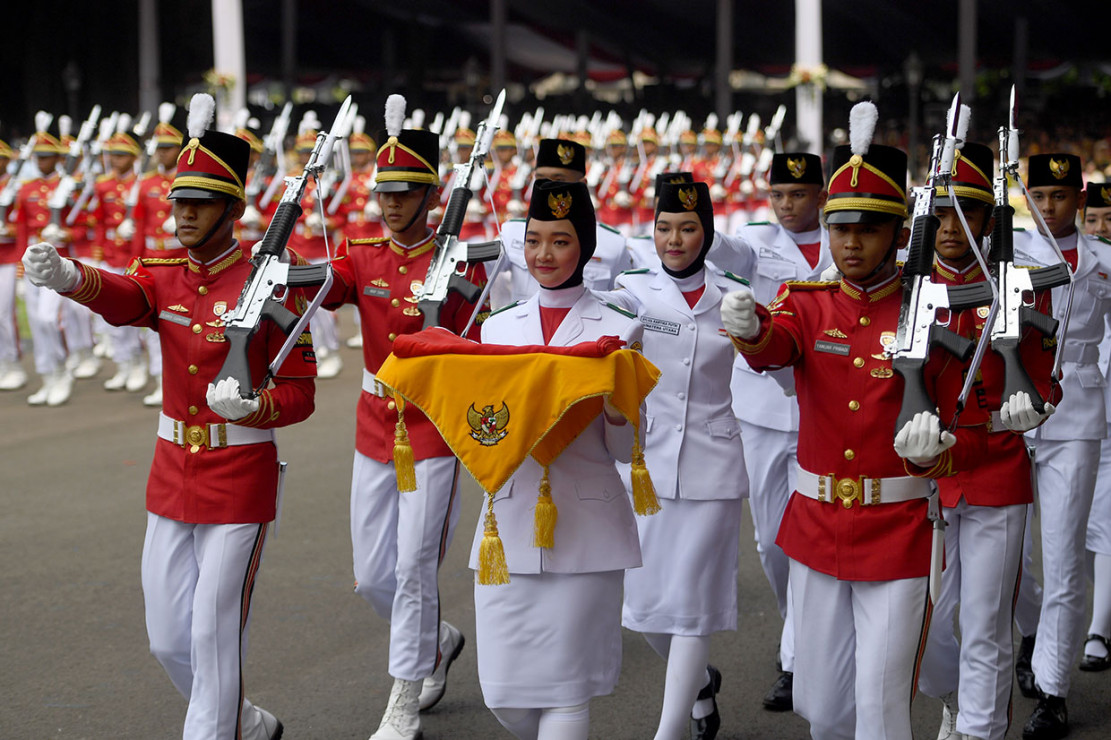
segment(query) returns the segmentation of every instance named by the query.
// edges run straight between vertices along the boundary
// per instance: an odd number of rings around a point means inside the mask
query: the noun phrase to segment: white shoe
[[[96,357],[91,349],[79,350],[76,354],[77,360],[73,370],[73,377],[76,379],[88,379],[94,377],[99,373],[101,366],[101,361]]]
[[[336,351],[326,351],[322,349],[318,354],[317,378],[334,378],[339,374],[343,367],[342,359]]]
[[[279,740],[283,737],[284,728],[281,722],[269,712],[252,704],[244,698],[241,719],[241,736],[243,740]]]
[[[958,715],[958,711],[955,692],[951,692],[941,697],[943,704],[943,710],[942,721],[937,740],[961,740],[963,734],[956,732],[956,723]]]
[[[424,711],[430,709],[438,703],[443,696],[446,690],[447,673],[451,665],[461,652],[465,644],[465,638],[459,630],[449,623],[441,620],[439,635],[440,662],[431,675],[424,680],[419,697],[419,710]]]
[[[73,383],[73,378],[69,371],[63,368],[58,370],[53,374],[46,400],[48,406],[55,407],[63,404],[68,401],[72,393]]]
[[[109,343],[107,340],[103,340],[96,343],[93,348],[93,354],[95,358],[102,359],[110,357],[110,350]]]
[[[131,370],[131,363],[127,362],[122,362],[117,365],[116,373],[103,384],[104,389],[111,391],[123,390],[126,385]]]
[[[0,364],[0,391],[7,391],[20,389],[27,383],[27,374],[18,363],[12,362],[4,362]]]
[[[162,378],[161,374],[156,376],[154,376],[156,385],[154,391],[143,398],[142,402],[144,406],[153,407],[161,407],[163,399]]]
[[[52,375],[41,376],[43,381],[42,387],[37,391],[27,398],[27,402],[33,406],[40,406],[46,404],[49,394],[52,381]]]
[[[370,740],[421,740],[422,732],[418,710],[418,697],[422,681],[410,681],[395,678],[387,708],[377,731],[371,736]]]
[[[346,340],[346,347],[354,349],[359,349],[363,347],[363,338],[361,334],[358,334]]]
[[[141,391],[146,387],[148,380],[148,374],[146,366],[141,358],[132,363],[125,383],[125,389],[132,393]]]

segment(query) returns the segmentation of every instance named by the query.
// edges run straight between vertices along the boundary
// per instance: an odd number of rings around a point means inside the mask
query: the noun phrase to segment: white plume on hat
[[[424,110],[418,108],[413,111],[411,115],[411,127],[414,129],[420,129],[424,126],[425,114]]]
[[[50,113],[43,111],[38,111],[35,115],[35,121],[36,131],[42,133],[46,132],[52,119],[52,115]]]
[[[59,136],[62,138],[68,137],[72,131],[73,119],[67,115],[60,115],[58,124],[59,132]]]
[[[314,110],[307,110],[302,118],[298,128],[298,135],[302,135],[309,132],[319,130],[320,126],[320,120]]]
[[[878,118],[878,110],[873,102],[863,101],[853,106],[850,113],[850,147],[853,154],[863,156],[867,153],[872,142]]]
[[[399,135],[402,129],[405,116],[406,100],[401,94],[391,94],[387,99],[385,107],[385,120],[387,133],[390,137]]]
[[[364,133],[365,129],[366,121],[365,117],[361,116],[356,116],[353,123],[353,129],[355,133],[360,134]]]
[[[176,105],[171,102],[162,102],[158,108],[158,118],[159,122],[165,124],[170,122],[176,110]]]
[[[118,119],[116,133],[121,133],[128,132],[131,126],[133,118],[130,114],[125,113],[121,113]]]
[[[241,129],[246,127],[250,114],[248,108],[241,108],[236,114],[234,120],[234,129]]]
[[[214,119],[215,109],[215,99],[208,93],[198,93],[193,95],[188,108],[187,127],[188,135],[192,138],[201,138],[208,129]]]

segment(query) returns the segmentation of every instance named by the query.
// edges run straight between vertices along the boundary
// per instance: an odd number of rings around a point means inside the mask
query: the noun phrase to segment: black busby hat
[[[393,94],[387,99],[385,115],[386,123],[385,142],[378,150],[374,192],[402,192],[425,186],[438,187],[441,183],[438,173],[438,164],[440,155],[438,135],[426,130],[402,129],[406,102],[404,96]]]
[[[905,187],[907,176],[907,154],[893,147],[873,144],[872,139],[878,115],[875,105],[867,101],[854,105],[850,115],[850,144],[836,147],[833,154],[827,201],[823,212],[828,224],[865,223],[881,223],[895,219],[904,220],[908,214]]]
[[[589,189],[582,181],[566,182],[543,180],[537,182],[533,189],[525,228],[527,233],[530,221],[549,221],[568,220],[573,227],[581,247],[576,273],[558,288],[569,287],[582,283],[583,270],[594,254],[597,238],[597,221]]]
[[[772,161],[769,173],[769,184],[774,185],[781,184],[786,185],[790,184],[813,185],[824,186],[825,182],[822,167],[821,158],[815,154],[804,152],[795,153],[778,153],[773,155]]]
[[[1111,183],[1107,182],[1098,183],[1094,182],[1089,182],[1086,186],[1085,190],[1087,194],[1086,201],[1086,208],[1111,208]]]
[[[1076,155],[1061,153],[1030,155],[1028,164],[1027,183],[1027,188],[1051,186],[1069,186],[1082,189],[1084,186],[1082,178],[1082,166],[1080,158]]]
[[[994,205],[993,175],[994,155],[990,148],[982,144],[967,141],[954,155],[954,162],[951,174],[951,182],[955,194],[962,205]],[[935,196],[935,207],[953,207],[948,191],[939,189]]]
[[[586,171],[586,150],[581,144],[565,139],[540,139],[534,167],[548,167],[572,170],[583,175]]]
[[[213,199],[225,197],[237,200],[245,200],[245,183],[250,157],[250,144],[233,134],[208,129],[214,118],[215,102],[211,95],[201,93],[193,96],[190,103],[186,137],[181,140],[182,148],[177,160],[177,170],[168,197],[170,199]]]

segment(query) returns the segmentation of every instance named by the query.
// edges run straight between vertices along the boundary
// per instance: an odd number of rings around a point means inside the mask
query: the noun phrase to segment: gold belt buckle
[[[208,445],[208,430],[207,425],[194,425],[186,428],[184,435],[184,444],[189,445],[191,454],[199,451],[200,447]]]
[[[851,508],[854,500],[862,501],[862,485],[860,480],[853,478],[843,478],[835,480],[834,491],[846,509]]]

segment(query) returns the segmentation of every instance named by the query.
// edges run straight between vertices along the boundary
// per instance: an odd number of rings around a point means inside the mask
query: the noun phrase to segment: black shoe
[[[710,681],[702,688],[697,696],[697,701],[710,699],[713,703],[713,711],[708,715],[698,719],[691,717],[690,728],[691,740],[715,740],[720,726],[720,716],[716,702],[716,695],[720,690],[722,679],[721,674],[713,665],[708,665],[707,670],[710,676]]]
[[[763,699],[763,708],[769,711],[780,712],[791,711],[793,707],[793,672],[782,672],[776,681]]]
[[[1036,639],[1035,634],[1022,637],[1015,662],[1015,672],[1020,691],[1025,698],[1039,698],[1040,694],[1035,685],[1035,680],[1031,665]]]
[[[1023,740],[1058,740],[1065,737],[1069,734],[1069,728],[1065,698],[1043,694],[1037,706],[1023,728]]]
[[[1096,641],[1101,643],[1108,652],[1108,656],[1102,657],[1097,657],[1086,654],[1083,657],[1079,665],[1080,670],[1091,672],[1098,672],[1106,670],[1111,667],[1111,642],[1108,638],[1098,634],[1092,633],[1087,636],[1086,641]]]

